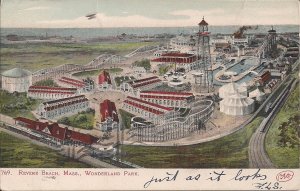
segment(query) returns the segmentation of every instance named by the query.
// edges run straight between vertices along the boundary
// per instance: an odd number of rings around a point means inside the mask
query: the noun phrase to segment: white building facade
[[[28,92],[27,96],[32,98],[39,99],[45,99],[50,100],[61,99],[75,96],[76,94],[77,96],[77,89],[75,88],[65,88],[57,87],[39,86],[30,86]]]
[[[32,84],[32,75],[30,71],[19,68],[16,68],[9,70],[2,73],[2,89],[5,90],[6,90],[11,93],[16,92],[27,92],[29,88]]]
[[[87,98],[83,95],[79,95],[81,96],[76,96],[52,101],[44,102],[40,104],[37,110],[37,114],[43,118],[50,119],[63,116],[63,115],[70,114],[74,113],[75,114],[81,111],[82,111],[86,110],[89,106],[89,102]]]
[[[163,84],[163,82],[156,76],[152,76],[154,77],[145,78],[136,80],[129,82],[125,82],[120,85],[119,88],[122,91],[127,92],[133,95],[135,95],[140,91],[148,90],[154,88]]]
[[[185,92],[174,92],[156,91],[141,91],[143,92],[139,92],[139,95],[140,99],[153,103],[161,105],[168,107],[184,107],[195,100],[195,96],[191,93]]]
[[[135,114],[133,115],[139,116],[148,120],[154,123],[155,124],[160,124],[164,122],[165,120],[173,118],[179,114],[172,109],[174,108],[167,107],[149,102],[139,99],[134,97],[128,96],[126,100],[123,102],[123,106],[122,108],[130,113]]]

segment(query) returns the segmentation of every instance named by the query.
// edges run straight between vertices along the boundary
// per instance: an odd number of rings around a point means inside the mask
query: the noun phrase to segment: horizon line
[[[0,26],[0,28],[5,29],[3,28],[10,29],[47,29],[74,29],[79,28],[92,29],[96,29],[113,28],[178,28],[195,27],[199,27],[196,25],[192,25],[194,26],[140,26],[134,27],[130,26],[126,27],[127,26],[115,27],[6,27]],[[297,24],[256,24],[242,25],[232,24],[230,25],[208,25],[211,26],[218,26],[222,27],[227,26],[235,26],[239,27],[244,26],[284,26],[289,25],[300,26]]]

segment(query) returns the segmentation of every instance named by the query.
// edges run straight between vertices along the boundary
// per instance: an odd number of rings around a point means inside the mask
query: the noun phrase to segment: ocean
[[[114,36],[122,34],[122,33],[138,35],[139,36],[151,35],[162,34],[166,33],[169,34],[178,35],[182,33],[185,34],[193,34],[197,31],[198,27],[145,27],[141,28],[2,28],[0,32],[1,36],[5,36],[11,34],[23,36],[46,36],[46,34],[49,36],[56,36],[67,37],[72,36],[77,38],[86,39],[100,37],[110,36]],[[209,26],[209,29],[212,34],[232,34],[238,30],[239,26]],[[277,25],[273,27],[278,33],[293,32],[299,32],[299,25]],[[247,30],[245,34],[265,33],[272,28],[270,25],[262,25],[258,26],[253,26],[254,29]]]

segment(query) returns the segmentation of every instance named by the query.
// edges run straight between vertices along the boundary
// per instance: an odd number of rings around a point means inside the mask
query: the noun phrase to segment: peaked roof
[[[249,97],[251,98],[254,97],[258,97],[263,96],[266,94],[260,90],[258,88],[249,93]]]
[[[202,19],[202,20],[198,25],[204,26],[203,25],[207,26],[209,24],[204,20],[204,16]]]
[[[110,117],[114,120],[113,121],[119,122],[118,116],[116,108],[115,103],[110,101],[110,100],[107,99],[105,100],[101,103],[100,104],[101,121],[102,122],[106,121],[107,116],[108,117]]]
[[[98,84],[103,84],[104,82],[108,82],[106,83],[111,84],[111,81],[110,74],[106,71],[105,70],[101,72],[98,77]]]
[[[98,138],[91,135],[82,133],[75,131],[70,130],[67,128],[60,127],[58,123],[48,124],[48,122],[44,122],[36,121],[29,119],[21,117],[16,117],[15,120],[26,124],[26,127],[39,132],[43,133],[44,129],[48,128],[49,131],[52,137],[56,138],[63,141],[64,140],[70,140],[82,142],[88,144],[92,144],[97,141]]]
[[[227,96],[233,95],[239,93],[243,94],[243,95],[247,93],[247,88],[245,86],[241,86],[236,83],[232,82],[229,83],[224,85],[219,89],[219,96],[222,98],[229,97]]]

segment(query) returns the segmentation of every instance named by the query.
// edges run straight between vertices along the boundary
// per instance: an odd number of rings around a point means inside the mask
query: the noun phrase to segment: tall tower
[[[277,50],[276,49],[277,44],[276,43],[276,39],[277,33],[276,35],[276,30],[273,29],[273,25],[271,29],[271,30],[268,31],[268,39],[267,52],[270,53],[273,51]]]
[[[209,45],[210,37],[210,33],[208,30],[208,23],[204,20],[204,16],[202,20],[198,25],[199,25],[199,30],[197,34],[198,38],[197,51],[197,55],[199,64],[199,68],[198,72],[194,75],[196,85],[200,87],[196,88],[201,92],[205,93],[206,92],[208,93],[213,91],[213,80],[212,69],[210,51],[210,43]]]

